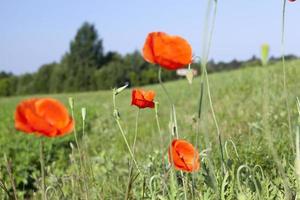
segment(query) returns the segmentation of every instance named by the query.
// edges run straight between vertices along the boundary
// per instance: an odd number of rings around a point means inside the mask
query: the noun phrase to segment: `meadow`
[[[27,96],[0,98],[0,144],[1,148],[0,171],[0,179],[4,182],[9,194],[13,196],[13,185],[15,185],[18,199],[41,199],[41,179],[39,157],[39,148],[40,140],[44,140],[45,144],[44,152],[45,156],[47,195],[48,199],[187,199],[296,199],[298,185],[295,166],[296,152],[296,132],[299,125],[296,99],[300,94],[300,83],[298,79],[300,60],[286,62],[286,71],[288,98],[286,103],[283,91],[282,63],[278,62],[265,66],[252,66],[237,70],[212,74],[208,75],[213,106],[223,141],[225,172],[222,167],[218,139],[206,89],[204,89],[201,118],[197,120],[201,77],[194,78],[192,85],[185,79],[164,83],[176,107],[179,137],[195,143],[197,139],[201,165],[200,171],[190,174],[171,169],[168,160],[168,148],[171,141],[170,106],[167,98],[160,85],[150,85],[142,88],[156,91],[155,100],[158,104],[158,117],[161,131],[158,130],[155,109],[140,109],[131,105],[131,89],[126,89],[117,96],[116,103],[120,116],[120,121],[130,145],[132,145],[136,128],[136,117],[139,112],[135,157],[141,172],[139,173],[133,164],[113,114],[112,91],[103,91],[68,94],[38,95],[39,97],[48,96],[61,100],[67,107],[71,96],[74,101],[74,114],[81,153],[76,147],[74,133],[53,139],[40,138],[34,135],[29,136],[14,129],[14,115],[16,104]],[[0,189],[0,199],[7,199],[5,191]],[[84,165],[79,165],[80,153],[84,155]],[[82,108],[86,108],[86,118],[82,119]],[[12,183],[9,174],[13,175],[15,184]],[[291,121],[291,129],[289,129],[289,114]]]

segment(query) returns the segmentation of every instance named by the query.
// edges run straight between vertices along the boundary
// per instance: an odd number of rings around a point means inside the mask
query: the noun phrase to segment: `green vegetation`
[[[75,102],[76,129],[80,138],[80,145],[86,158],[85,177],[80,177],[78,171],[79,153],[75,147],[74,134],[65,137],[45,140],[46,181],[48,188],[49,199],[74,199],[85,198],[82,192],[87,185],[89,199],[124,199],[126,194],[133,199],[139,199],[143,196],[154,199],[184,199],[184,191],[188,191],[188,199],[192,199],[192,193],[195,199],[250,199],[283,199],[288,196],[295,197],[298,185],[294,167],[296,152],[294,137],[298,126],[298,115],[295,98],[300,95],[300,83],[298,79],[300,60],[286,62],[287,71],[288,103],[291,112],[293,136],[289,134],[285,99],[283,93],[282,67],[280,63],[274,63],[268,66],[245,67],[239,70],[209,75],[213,104],[227,151],[225,157],[228,171],[223,176],[221,165],[215,126],[212,118],[206,91],[204,91],[203,109],[199,129],[198,141],[201,160],[201,170],[195,174],[184,174],[185,183],[183,186],[180,172],[175,174],[178,179],[172,179],[173,170],[168,170],[167,149],[170,142],[170,108],[166,97],[159,85],[146,86],[145,88],[155,90],[157,94],[156,99],[159,103],[159,119],[162,131],[162,138],[160,138],[155,119],[155,111],[148,109],[139,111],[138,132],[135,157],[143,174],[134,179],[137,173],[136,168],[131,168],[131,159],[113,116],[112,91],[106,91],[50,95],[68,104],[68,97],[73,97]],[[29,136],[15,130],[13,114],[17,103],[28,96],[0,98],[0,144],[2,153],[0,163],[0,179],[4,181],[12,196],[13,191],[7,171],[3,153],[12,161],[12,167],[19,198],[27,198],[40,199],[40,189],[41,185],[39,165],[39,143],[41,139],[33,135]],[[180,137],[195,142],[197,130],[196,122],[200,85],[200,79],[196,78],[190,86],[186,80],[169,82],[165,84],[175,102]],[[137,107],[130,106],[131,96],[129,88],[117,96],[117,104],[120,114],[120,120],[130,144],[133,144]],[[81,111],[82,106],[86,108],[87,114],[84,138]],[[148,70],[153,70],[153,79],[156,79],[157,69],[153,66]],[[5,193],[0,189],[0,199],[5,198]],[[237,150],[236,154],[230,140],[234,143]],[[111,67],[119,65],[110,63]],[[47,66],[40,73],[47,70]],[[31,78],[24,76],[24,80]]]
[[[144,60],[139,51],[136,51],[123,56],[115,52],[109,52],[105,53],[103,49],[103,41],[98,36],[97,30],[92,24],[84,23],[78,30],[74,39],[71,41],[69,51],[65,53],[59,63],[51,63],[42,65],[37,72],[24,74],[17,76],[10,73],[0,72],[0,96],[10,96],[19,95],[56,93],[86,91],[93,91],[107,89],[111,89],[115,87],[119,87],[127,83],[132,87],[158,83],[156,72],[155,68]],[[254,56],[251,59],[244,61],[233,60],[229,62],[214,62],[213,60],[208,63],[208,73],[216,72],[241,68],[248,66],[257,66],[261,61]],[[170,80],[174,80],[178,77],[174,71],[169,71],[163,70],[162,76],[165,81]],[[298,57],[289,54],[285,60],[292,60]],[[195,63],[193,67],[199,70],[200,63]],[[278,58],[271,57],[270,61],[274,63]]]
[[[60,63],[53,63],[42,65],[36,73],[28,74],[17,76],[4,72],[0,72],[0,96],[6,96],[30,94],[56,93],[82,91],[89,91],[103,89],[111,89],[122,85],[128,82],[131,86],[136,86],[154,83],[157,83],[156,74],[151,65],[144,60],[138,51],[123,56],[115,52],[110,52],[104,53],[102,41],[99,37],[94,25],[85,22],[79,29],[74,39],[71,41],[69,51],[63,55]],[[175,72],[170,72],[164,71],[163,75],[166,80],[176,79]]]

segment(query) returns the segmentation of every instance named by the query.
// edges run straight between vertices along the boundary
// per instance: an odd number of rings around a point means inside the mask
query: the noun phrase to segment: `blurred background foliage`
[[[157,72],[158,68],[146,62],[139,51],[135,51],[125,55],[120,55],[119,53],[110,51],[105,53],[103,47],[103,40],[99,38],[95,25],[85,22],[78,30],[75,37],[70,44],[69,51],[65,53],[59,63],[51,63],[42,65],[37,72],[23,74],[18,76],[8,72],[0,72],[0,96],[6,96],[30,94],[41,94],[86,91],[91,91],[109,89],[121,86],[127,83],[131,86],[139,86],[157,83]],[[233,60],[229,62],[218,62],[210,61],[208,65],[208,73],[241,68],[248,66],[256,66],[260,64],[260,60],[254,56],[251,59],[244,61]],[[164,81],[177,79],[179,78],[174,71],[170,72],[164,70],[162,76]],[[192,67],[199,72],[200,66],[197,60]],[[298,58],[293,55],[287,55],[286,60]],[[281,58],[271,57],[269,62],[274,62]]]

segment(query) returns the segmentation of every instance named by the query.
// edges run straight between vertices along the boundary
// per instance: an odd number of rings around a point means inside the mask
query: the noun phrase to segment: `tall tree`
[[[53,70],[56,65],[56,63],[52,63],[50,64],[46,64],[40,67],[38,71],[35,75],[33,80],[34,88],[34,93],[49,93],[51,84],[50,80],[52,73]]]
[[[74,40],[71,42],[69,55],[68,53],[67,58],[67,68],[68,72],[66,83],[66,90],[73,91],[77,90],[81,91],[94,89],[92,82],[91,84],[92,77],[95,71],[100,68],[104,58],[103,53],[103,49],[102,40],[98,38],[98,35],[94,25],[90,24],[86,22],[79,29],[76,35]]]

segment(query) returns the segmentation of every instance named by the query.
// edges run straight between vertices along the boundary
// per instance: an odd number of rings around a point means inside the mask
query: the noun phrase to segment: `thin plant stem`
[[[217,131],[218,141],[219,141],[220,153],[222,161],[222,166],[225,173],[226,171],[224,156],[223,148],[222,139],[221,133],[219,128],[217,119],[215,113],[213,105],[211,96],[209,83],[207,71],[205,66],[204,68],[205,74],[207,87],[207,91],[209,102],[209,103],[213,118]]]
[[[205,88],[204,84],[204,76],[202,76],[201,79],[201,85],[200,89],[202,88],[201,92],[200,90],[199,106],[198,113],[197,128],[197,132],[196,139],[200,133],[200,125],[202,121],[203,126],[201,126],[205,128],[205,130],[203,130],[204,140],[207,148],[210,148],[210,144],[209,141],[210,141],[208,132],[207,127],[208,126],[204,126],[208,123],[207,122],[203,120],[207,120],[207,118],[203,118],[202,115],[203,110],[202,106],[207,104],[207,98],[204,97]],[[213,182],[214,189],[219,193],[219,188],[216,186],[218,185],[216,176],[214,172],[215,172],[214,165],[212,162],[210,154],[210,151],[208,151],[207,154],[207,159],[209,172],[208,174],[210,178]],[[197,138],[196,142],[199,140]],[[196,148],[198,145],[196,146],[195,144]]]
[[[224,156],[222,140],[222,138],[220,130],[213,106],[209,82],[207,70],[207,65],[208,57],[211,45],[213,32],[214,30],[216,18],[217,10],[217,0],[209,0],[207,9],[206,14],[204,30],[204,34],[203,43],[204,43],[202,52],[203,54],[201,63],[203,70],[206,82],[208,98],[211,111],[213,119],[214,122],[216,127],[219,145],[222,164],[223,173],[227,172],[226,171]],[[210,20],[210,17],[211,6],[214,1],[214,7],[212,15],[212,19]],[[209,21],[211,21],[211,26],[209,26]]]
[[[127,140],[123,129],[121,125],[119,120],[117,118],[116,120],[117,124],[122,135],[124,141],[126,145],[131,156],[133,161],[136,166],[137,169],[140,174],[141,174],[141,172],[138,166],[137,162],[134,157],[134,155]]]
[[[269,109],[269,90],[266,88],[268,88],[269,78],[268,74],[265,74],[266,78],[264,80],[264,91],[262,92],[264,101],[263,108],[263,113],[264,113],[263,117],[263,121],[264,129],[266,134],[265,135],[267,143],[267,144],[277,166],[280,176],[282,179],[285,192],[285,199],[291,199],[291,193],[289,187],[289,182],[287,177],[288,177],[284,170],[284,167],[283,167],[279,157],[278,154],[277,150],[274,148],[274,144],[272,135],[271,134],[271,130],[270,126],[268,122],[268,118],[267,114]]]
[[[133,150],[133,154],[135,154],[136,141],[138,132],[138,123],[139,117],[140,109],[138,109],[136,115],[135,128],[135,132],[133,144],[132,150],[133,148],[132,152]]]
[[[162,150],[163,152],[163,146],[162,142],[163,138],[162,137],[161,128],[159,120],[158,105],[159,105],[158,102],[155,102],[155,113],[156,123],[160,138],[160,147],[161,153],[163,156]]]
[[[41,169],[42,183],[42,198],[43,200],[47,200],[46,191],[45,176],[45,170],[44,155],[43,150],[44,152],[44,143],[43,138],[41,138],[40,143],[40,165]]]
[[[9,161],[4,153],[4,158],[6,163],[7,173],[8,171],[10,181],[13,189],[14,198],[15,200],[19,199],[17,197],[17,192],[15,183],[13,174],[12,169],[12,164],[10,159]]]
[[[89,198],[89,192],[87,184],[87,179],[85,169],[83,162],[83,154],[82,152],[78,141],[77,132],[76,126],[74,126],[74,136],[77,148],[79,154],[80,168],[79,172],[83,178],[84,179],[83,183],[85,190],[84,195],[85,193],[85,199],[88,200]],[[74,102],[72,98],[71,101],[70,105],[71,109],[71,115],[73,120],[75,120],[74,109]]]
[[[163,154],[163,139],[161,131],[161,128],[159,120],[158,105],[159,105],[158,102],[155,102],[155,115],[157,127],[159,133],[160,141],[160,150],[162,161],[163,170],[164,176],[163,181],[164,179],[163,188],[163,197],[165,194],[165,186],[167,175],[165,168],[165,166]]]
[[[79,152],[80,164],[81,168],[83,168],[82,154],[81,151],[80,146],[78,141],[77,132],[76,126],[74,126],[74,136],[78,152]],[[71,107],[71,111],[72,119],[75,120],[74,109],[73,104]]]
[[[125,133],[122,127],[120,122],[119,117],[118,111],[116,107],[116,91],[114,88],[113,93],[113,101],[114,111],[114,115],[115,121],[116,121],[122,136],[125,143],[127,147],[131,157],[139,173],[142,174],[137,163],[137,162],[134,157],[134,153],[132,151],[125,135]]]
[[[159,83],[167,97],[169,103],[172,111],[172,117],[173,121],[174,125],[173,123],[174,126],[172,131],[176,132],[175,133],[175,135],[177,139],[179,138],[178,131],[177,121],[176,114],[176,109],[171,97],[169,93],[164,85],[164,83],[163,83],[161,75],[162,71],[161,67],[159,67],[158,76]]]
[[[288,101],[288,93],[287,86],[286,73],[285,54],[285,18],[286,4],[286,0],[283,0],[282,14],[282,18],[281,37],[281,42],[282,60],[282,64],[283,82],[283,95],[284,95],[288,118],[288,122],[289,136],[291,144],[293,143],[292,125],[291,122],[291,114]],[[293,145],[290,145],[294,153],[295,153],[295,150]]]
[[[203,78],[201,78],[200,88],[200,92],[199,105],[197,119],[197,129],[196,134],[195,145],[194,145],[197,150],[198,147],[198,140],[200,132],[200,122],[202,109],[203,97],[204,91]],[[195,189],[195,173],[193,173],[192,176],[192,199],[194,199]],[[196,161],[196,152],[195,150],[193,162],[193,166],[195,165]]]
[[[128,180],[127,187],[125,195],[125,200],[131,199],[130,198],[130,192],[132,184],[131,181],[132,177],[131,179],[133,172],[133,162],[130,162],[130,167]]]
[[[172,114],[173,117],[172,117],[174,125],[173,130],[177,139],[179,138],[178,129],[176,114],[176,111],[175,106],[170,95],[167,90],[163,83],[161,76],[162,69],[159,66],[158,77],[159,83],[161,86],[163,90],[166,95],[170,105],[171,106]],[[185,198],[187,200],[187,193],[185,184],[184,175],[182,171],[181,172],[181,176],[184,188],[184,192]],[[171,156],[172,158],[172,155]]]
[[[7,195],[9,199],[13,199],[12,198],[6,186],[4,181],[1,179],[0,180],[0,187]]]
[[[126,191],[125,200],[128,200],[130,197],[130,192],[132,185],[132,178],[131,178],[133,174],[133,165],[134,161],[132,160],[131,159],[130,166],[129,175],[128,180],[127,187]],[[140,109],[138,109],[136,114],[135,127],[135,132],[133,144],[132,149],[133,155],[135,154],[135,150],[136,142],[138,131],[138,122]]]

